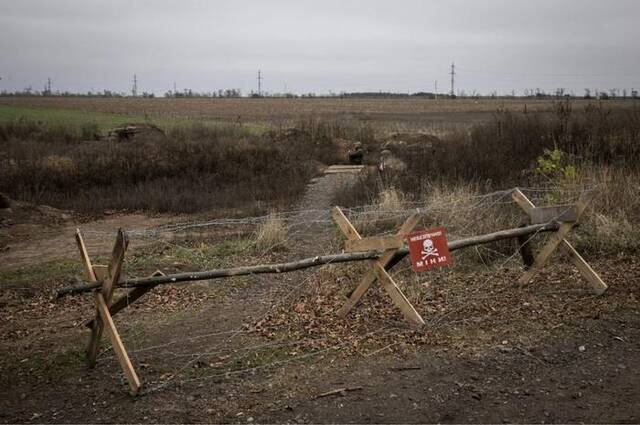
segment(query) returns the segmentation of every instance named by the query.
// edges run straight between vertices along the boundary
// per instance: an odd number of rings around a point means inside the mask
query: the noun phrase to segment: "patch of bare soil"
[[[161,216],[152,217],[142,214],[129,214],[115,213],[97,221],[88,222],[68,211],[61,210],[44,205],[33,205],[25,202],[11,201],[10,208],[0,210],[0,270],[65,258],[78,258],[77,249],[74,237],[77,228],[81,228],[88,236],[86,240],[88,250],[95,256],[108,256],[113,246],[117,229],[143,229],[155,227],[175,219],[177,217]],[[133,241],[134,247],[145,242],[140,239]]]

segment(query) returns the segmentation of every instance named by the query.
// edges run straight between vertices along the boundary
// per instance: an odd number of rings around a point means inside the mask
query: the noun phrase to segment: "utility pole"
[[[263,78],[262,78],[261,74],[261,70],[259,68],[258,73],[257,79],[258,81],[258,96],[261,96],[261,82]]]
[[[134,74],[133,79],[132,93],[133,97],[136,97],[137,95],[137,76],[138,75]]]
[[[173,94],[175,98],[175,94],[177,93],[177,86],[175,80],[173,83]]]
[[[438,87],[437,83],[438,84],[437,80],[434,81],[434,86],[435,98],[437,101],[438,97]]]
[[[451,73],[450,71],[451,79],[451,90],[450,94],[452,98],[455,96],[455,89],[454,91],[455,85],[455,64],[456,63],[452,62],[451,67]]]
[[[51,95],[51,80],[50,76],[47,80],[46,89],[46,95]]]

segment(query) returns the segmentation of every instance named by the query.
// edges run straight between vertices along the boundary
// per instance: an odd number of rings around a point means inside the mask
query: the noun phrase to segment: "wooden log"
[[[384,254],[378,251],[360,252],[335,254],[313,257],[285,263],[260,265],[225,269],[219,269],[197,272],[191,272],[171,274],[164,276],[128,279],[117,284],[117,286],[130,288],[206,280],[245,275],[284,273],[329,264],[363,261],[380,258]],[[518,228],[508,229],[487,234],[448,242],[449,250],[453,251],[471,246],[478,245],[535,233],[557,231],[559,227],[558,223],[551,223],[539,224]],[[57,293],[58,297],[92,291],[100,287],[103,282],[85,283],[60,289]],[[408,254],[408,247],[403,247],[397,251],[396,255],[392,261],[398,262],[397,258],[401,259]]]

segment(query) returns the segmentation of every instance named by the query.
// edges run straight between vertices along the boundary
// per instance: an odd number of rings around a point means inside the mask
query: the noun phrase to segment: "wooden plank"
[[[96,310],[94,323],[91,329],[90,341],[87,350],[87,363],[90,368],[95,367],[95,360],[97,355],[97,351],[102,332],[102,327],[99,312],[96,305]],[[88,255],[80,230],[78,228],[76,231],[75,237],[80,253],[81,259],[85,273],[90,281],[95,282],[97,281],[96,271],[101,266],[93,266]]]
[[[529,215],[532,224],[546,223],[551,221],[566,222],[572,223],[577,221],[578,218],[577,213],[577,208],[575,204],[569,205],[562,205],[543,207],[535,207],[529,211]]]
[[[368,251],[375,250],[382,250],[397,249],[403,247],[405,243],[405,239],[406,235],[390,235],[392,236],[369,237],[361,239],[347,240],[345,242],[345,251],[348,252]]]
[[[551,255],[562,242],[575,225],[575,223],[563,223],[555,233],[551,235],[547,243],[542,248],[537,255],[531,268],[527,270],[519,280],[520,284],[528,283],[542,268],[547,262]],[[588,192],[580,197],[577,204],[577,220],[582,215],[586,208],[593,198],[594,194],[593,192]]]
[[[117,234],[116,241],[113,248],[111,260],[109,264],[109,276],[105,281],[102,288],[102,293],[107,304],[110,305],[111,300],[114,288],[114,286],[119,280],[123,265],[125,252],[128,245],[128,239],[122,229],[119,229]]]
[[[345,169],[343,170],[327,170],[323,173],[326,174],[333,174],[352,173],[359,173],[363,170],[357,169]]]
[[[600,295],[604,293],[608,288],[608,286],[584,259],[565,238],[560,242],[560,248],[569,258],[584,278],[590,283],[595,294]],[[523,210],[528,214],[536,207],[519,189],[516,189],[512,195],[514,199]]]
[[[376,279],[376,273],[374,267],[367,272],[354,291],[350,294],[349,298],[345,303],[338,311],[339,316],[344,317],[359,301]],[[397,235],[405,235],[411,232],[420,220],[420,216],[418,214],[414,214],[407,218],[397,233]],[[385,267],[393,260],[396,254],[397,250],[388,250],[376,261],[380,266]]]
[[[366,166],[362,165],[332,165],[327,168],[328,169],[333,169],[337,170],[342,169],[362,169]]]
[[[103,280],[101,291],[107,306],[110,305],[115,285],[117,285],[121,273],[124,256],[128,244],[128,240],[122,229],[119,229],[112,253],[112,257],[106,275]],[[94,367],[95,365],[104,324],[102,323],[99,313],[94,320],[87,350],[87,361],[90,368]],[[98,269],[94,269],[96,272]]]
[[[421,326],[425,324],[423,319],[408,300],[404,294],[385,270],[380,264],[376,263],[374,267],[376,276],[381,282],[384,288],[408,321],[414,324]]]
[[[565,252],[584,278],[591,284],[592,289],[596,295],[602,295],[609,287],[592,268],[574,248],[567,240],[563,240],[561,245]]]
[[[107,265],[94,265],[93,268],[94,273],[98,281],[102,281],[106,280],[109,276],[109,272],[108,267]]]
[[[81,234],[80,229],[76,229],[75,237],[78,248],[80,252],[81,259],[86,276],[89,281],[93,282],[97,280],[89,256],[84,242]]]
[[[358,232],[345,215],[339,207],[334,207],[332,212],[332,216],[334,220],[345,236],[348,240],[363,239]]]
[[[96,300],[97,306],[101,319],[105,326],[110,337],[114,350],[116,353],[122,369],[126,377],[130,387],[130,393],[134,396],[138,394],[141,387],[139,379],[131,362],[116,328],[102,293],[96,293]]]
[[[521,190],[516,188],[512,193],[512,197],[514,200],[528,216],[530,212],[536,206],[520,191]]]

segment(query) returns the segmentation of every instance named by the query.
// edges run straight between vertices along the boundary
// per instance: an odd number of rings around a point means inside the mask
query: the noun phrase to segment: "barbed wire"
[[[151,229],[126,229],[128,236],[134,238],[158,237],[164,234],[169,234],[211,227],[228,227],[255,226],[263,224],[269,220],[277,219],[291,226],[308,226],[312,224],[322,224],[331,223],[331,209],[303,209],[278,212],[256,216],[233,218],[224,217],[208,220],[179,222],[161,225]],[[516,189],[508,189],[491,192],[486,194],[468,195],[458,199],[446,199],[447,208],[437,207],[427,205],[427,201],[403,201],[402,204],[407,207],[400,209],[389,209],[381,204],[373,204],[354,207],[342,207],[343,212],[348,216],[357,216],[380,220],[405,217],[413,213],[445,213],[454,208],[460,210],[458,204],[469,203],[473,204],[461,210],[472,210],[481,207],[486,199],[493,198],[503,199]],[[571,195],[577,195],[587,190],[591,190],[597,186],[580,186],[572,188],[559,188],[555,187],[539,188],[523,187],[517,188],[524,192],[539,193],[552,192],[556,194]],[[85,233],[93,235],[111,234],[111,231],[85,230]],[[514,204],[512,200],[505,202],[495,202],[496,205]],[[540,200],[537,196],[534,200]]]
[[[252,323],[259,323],[270,315],[274,311],[296,293],[302,289],[302,287],[308,284],[315,275],[309,272],[309,275],[298,284],[293,286],[284,296],[280,297],[277,302],[270,305],[265,312],[256,318],[244,322],[233,331],[231,332],[231,336],[228,338],[205,351],[191,354],[192,359],[187,362],[174,373],[171,378],[148,389],[144,394],[152,393],[167,387],[174,381],[176,377],[192,365],[197,362],[208,353],[218,348],[223,344],[228,344],[239,335],[243,333],[249,333],[249,329]],[[327,263],[319,268],[318,271],[329,267],[332,263]]]
[[[168,379],[156,383],[142,394],[148,394],[162,389],[173,384],[178,384],[219,377],[227,377],[243,373],[265,369],[302,359],[317,356],[346,344],[353,343],[351,340],[323,349],[249,368],[222,372],[195,378],[179,379],[187,369],[205,357],[229,351],[242,352],[246,355],[267,346],[276,345],[296,345],[304,340],[300,340],[258,345],[237,349],[218,350],[224,344],[229,345],[234,338],[251,332],[250,326],[264,319],[308,283],[314,275],[310,274],[292,289],[287,287],[288,293],[275,303],[270,304],[265,312],[257,318],[246,320],[240,325],[230,330],[220,331],[176,339],[169,342],[153,346],[143,347],[136,343],[131,352],[135,359],[141,353],[216,336],[230,335],[205,350],[193,353],[178,353],[166,350],[161,353],[177,358],[190,358],[170,375]],[[351,218],[370,222],[393,221],[414,213],[445,212],[483,209],[482,213],[464,223],[459,233],[481,220],[496,206],[515,203],[504,199],[513,193],[513,189],[468,198],[464,202],[476,201],[465,207],[439,208],[420,207],[390,210],[383,210],[377,205],[342,209]],[[318,231],[310,225],[333,223],[330,209],[300,210],[240,219],[221,219],[195,223],[179,223],[146,230],[131,230],[126,233],[130,235],[147,237],[160,235],[164,232],[174,233],[182,229],[215,226],[237,226],[251,224],[255,225],[263,223],[275,217],[282,217],[290,223],[290,229],[297,224],[304,225],[311,231]],[[430,325],[434,327],[440,326],[446,318],[463,308],[463,304],[460,299],[454,299],[451,304],[460,306],[430,319]],[[515,249],[512,255],[508,256],[498,267],[503,267],[519,254],[520,249],[541,232],[541,228]],[[473,296],[493,278],[489,277],[472,291],[460,297],[466,300]],[[301,238],[306,234],[302,229],[290,233],[291,238]],[[313,220],[303,221],[305,216],[313,216]],[[405,272],[399,269],[394,275]],[[331,265],[326,263],[320,270]],[[559,214],[556,219],[563,215]]]

